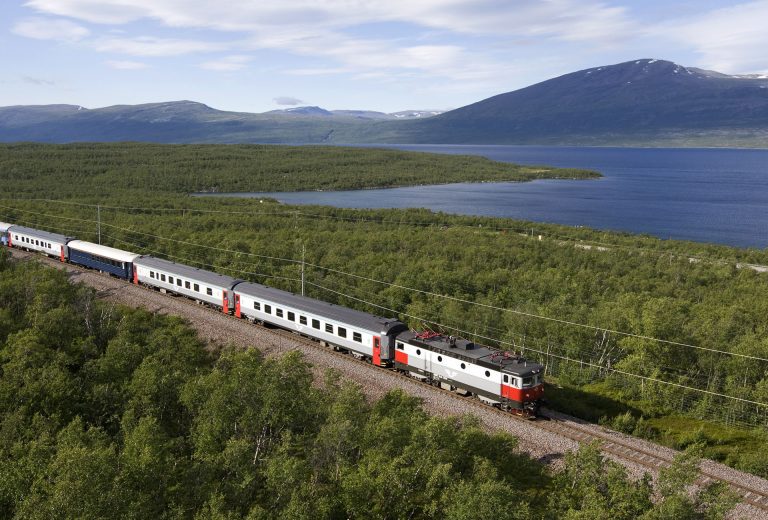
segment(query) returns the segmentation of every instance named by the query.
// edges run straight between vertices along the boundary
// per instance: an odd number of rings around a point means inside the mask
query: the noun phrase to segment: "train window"
[[[206,293],[207,295],[211,296],[213,295],[212,288],[206,288]]]
[[[193,286],[193,290],[197,292],[201,291],[200,290],[199,288],[199,284],[194,284]]]
[[[186,289],[190,289],[191,287],[191,283],[189,281],[185,281],[185,287]]]
[[[172,276],[168,276],[168,283],[172,285],[174,284],[174,278]]]
[[[420,349],[417,349],[416,351],[416,355],[421,355],[421,353]]]
[[[181,287],[183,283],[183,281],[181,279],[177,278],[177,286]]]
[[[300,316],[299,319],[300,324],[305,325],[307,325],[307,318],[304,316]]]
[[[353,342],[354,341],[360,343],[362,343],[362,338],[361,333],[357,332],[353,332],[352,335]]]
[[[289,311],[287,314],[287,319],[290,321],[295,322],[295,315],[294,313]]]
[[[320,324],[319,320],[316,319],[312,319],[312,327],[319,330],[320,328]]]
[[[524,378],[523,379],[523,388],[529,387],[532,385],[533,379],[532,377],[526,377]]]
[[[155,275],[154,271],[150,271],[150,278],[154,279],[155,277]]]
[[[503,377],[503,381],[506,383],[510,382],[509,381],[509,377],[508,375],[504,375]]]
[[[270,305],[266,304],[264,306],[264,312],[268,314],[271,314],[272,309]]]
[[[40,245],[39,240],[36,239],[35,241],[35,245],[39,246]]]
[[[438,362],[442,362],[442,356],[438,356],[437,358]]]
[[[333,325],[331,324],[326,323],[325,327],[325,331],[332,334],[333,332]]]
[[[259,302],[254,301],[253,304],[253,308],[256,310],[261,310],[261,303]]]
[[[465,363],[461,363],[461,365],[460,365],[462,369],[466,369],[466,367]]]
[[[164,274],[162,274],[160,275],[161,281],[165,282],[166,280],[166,275]]]
[[[347,332],[345,328],[339,327],[338,326],[337,332],[338,336],[344,338],[348,337],[347,336]]]
[[[284,313],[282,309],[277,308],[276,311],[276,316],[282,318]]]
[[[486,369],[485,374],[485,376],[488,377],[490,377],[491,374],[489,370],[488,372]]]
[[[397,342],[396,344],[396,348],[399,350],[404,350],[404,344],[400,342]]]

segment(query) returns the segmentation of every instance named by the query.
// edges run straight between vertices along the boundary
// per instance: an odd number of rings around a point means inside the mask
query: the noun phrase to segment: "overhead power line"
[[[306,262],[304,266],[366,281],[446,300],[526,317],[590,330],[602,332],[679,347],[699,350],[746,359],[754,361],[768,362],[768,358],[726,351],[718,349],[658,338],[650,336],[628,332],[527,312],[469,300],[372,278],[312,263]],[[156,239],[222,252],[295,264],[302,264],[302,259],[286,258],[240,251],[187,241],[135,230],[101,222],[103,226]],[[9,207],[0,205],[1,208],[53,218],[57,218],[75,221],[97,223],[93,220],[72,218]]]

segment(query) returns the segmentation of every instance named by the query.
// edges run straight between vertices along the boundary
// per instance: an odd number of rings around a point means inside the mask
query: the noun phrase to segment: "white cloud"
[[[246,67],[251,58],[250,56],[242,55],[230,55],[217,60],[208,61],[200,64],[200,67],[204,69],[218,71],[235,71],[240,70]]]
[[[294,106],[299,105],[305,103],[300,99],[289,96],[281,96],[273,99],[273,102],[278,105],[285,106]]]
[[[666,25],[659,28],[659,37],[672,38],[696,51],[701,56],[699,65],[726,73],[768,72],[768,29],[765,24],[768,19],[768,1],[756,1],[710,11],[703,15],[672,26]]]
[[[116,69],[123,70],[135,70],[144,69],[148,67],[146,63],[134,61],[124,60],[109,60],[105,62],[109,67]]]
[[[144,36],[129,38],[104,38],[93,42],[95,49],[101,52],[106,52],[124,54],[135,56],[147,56],[151,57],[168,56],[176,56],[194,53],[219,51],[228,48],[225,44],[195,40],[163,38]]]
[[[283,73],[301,76],[347,73],[353,78],[376,78],[403,79],[424,76],[444,80],[503,85],[510,71],[509,58],[501,53],[488,53],[487,41],[503,47],[522,40],[548,41],[577,45],[607,46],[621,40],[636,31],[624,8],[608,5],[602,0],[382,0],[248,0],[28,0],[25,5],[45,14],[62,16],[131,31],[141,22],[151,21],[177,31],[178,39],[141,36],[131,33],[90,39],[87,43],[99,51],[135,56],[170,56],[206,52],[225,51],[244,54],[262,50],[277,51],[314,61],[286,68]],[[394,38],[381,38],[374,29],[366,33],[359,31],[364,24],[408,23],[410,34]],[[247,60],[226,58],[202,62],[199,66],[208,70],[235,72],[247,67]],[[216,32],[236,35],[234,41],[224,45]],[[195,31],[195,39],[185,39],[183,30]],[[216,41],[199,41],[200,33]]]
[[[132,22],[153,21],[178,31],[203,29],[237,34],[236,41],[226,44],[209,41],[157,38],[127,34],[89,41],[98,51],[140,56],[165,56],[218,51],[245,53],[261,50],[281,51],[292,55],[313,59],[317,62],[289,68],[284,73],[303,76],[346,73],[358,78],[385,76],[399,78],[417,74],[457,81],[502,83],[509,69],[508,58],[488,53],[487,41],[492,41],[500,47],[523,40],[548,41],[577,45],[605,46],[622,41],[637,30],[624,8],[611,6],[600,0],[419,0],[293,0],[289,2],[273,0],[78,0],[29,0],[26,5],[40,12],[131,30]],[[406,23],[412,30],[410,35],[393,38],[379,38],[374,29],[369,36],[354,36],[364,24]],[[247,60],[226,58],[201,62],[200,67],[210,70],[235,71],[246,68]]]
[[[12,32],[18,35],[34,39],[63,41],[68,42],[75,42],[81,40],[89,35],[90,31],[86,28],[69,21],[60,19],[52,19],[36,17],[24,19],[18,22],[13,27]]]
[[[142,19],[153,19],[171,27],[204,27],[228,31],[262,31],[266,29],[301,27],[307,32],[314,28],[337,29],[372,22],[404,22],[451,31],[480,34],[546,35],[567,40],[599,40],[623,36],[631,25],[624,8],[610,6],[599,0],[393,0],[382,2],[378,0],[294,0],[290,2],[271,0],[256,1],[220,0],[213,2],[206,0],[29,0],[26,5],[42,12],[86,20],[93,23],[122,24]]]

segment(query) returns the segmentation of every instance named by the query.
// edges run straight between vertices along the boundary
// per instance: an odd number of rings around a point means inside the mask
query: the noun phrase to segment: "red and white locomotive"
[[[430,331],[419,333],[408,331],[396,336],[395,368],[412,376],[443,388],[467,395],[471,394],[488,404],[529,417],[536,417],[543,396],[542,365],[528,361],[519,355],[476,344],[465,339],[446,336]]]

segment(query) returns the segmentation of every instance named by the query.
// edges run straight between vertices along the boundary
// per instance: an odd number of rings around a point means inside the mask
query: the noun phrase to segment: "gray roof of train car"
[[[227,276],[197,268],[150,256],[142,256],[134,261],[134,265],[150,268],[161,269],[179,276],[216,286],[230,288],[241,280]]]
[[[421,345],[434,351],[440,351],[448,355],[484,366],[499,369],[520,376],[524,376],[540,372],[543,366],[507,352],[482,346],[462,338],[455,338],[455,346],[451,346],[449,338],[441,335],[430,338],[419,338],[415,332],[409,331],[399,335],[398,339],[413,345]]]
[[[65,235],[53,233],[23,226],[14,225],[9,228],[9,231],[20,233],[65,244],[74,238]]]
[[[400,325],[404,330],[406,325],[394,318],[386,318],[351,309],[281,290],[272,288],[259,284],[247,282],[242,282],[235,287],[235,292],[239,293],[258,299],[264,299],[285,304],[286,306],[312,314],[319,315],[335,321],[340,322],[369,331],[389,333],[392,329]]]

